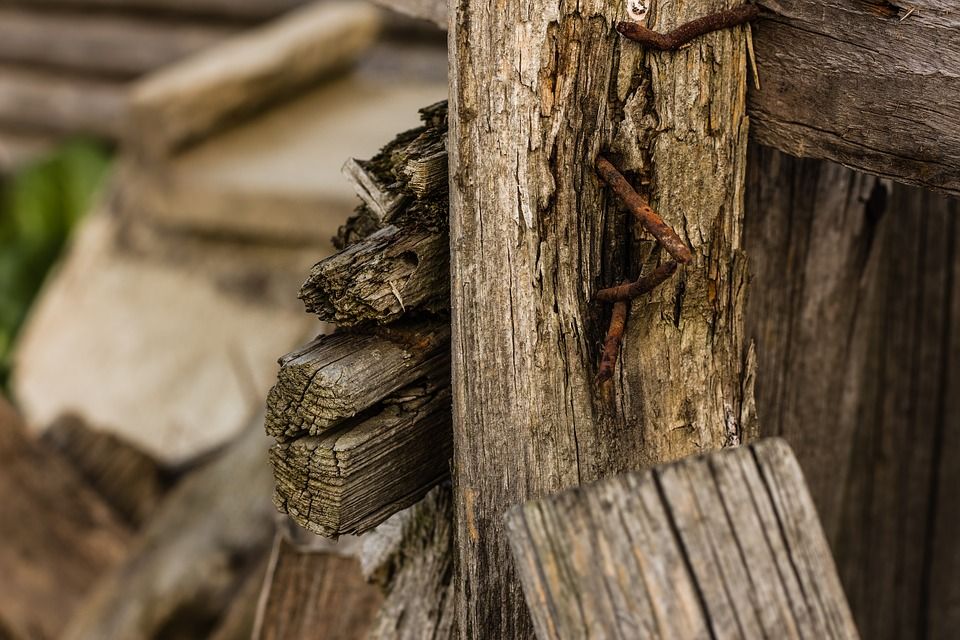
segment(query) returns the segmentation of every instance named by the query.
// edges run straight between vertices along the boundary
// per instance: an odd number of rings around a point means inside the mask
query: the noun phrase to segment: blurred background
[[[334,250],[330,241],[358,203],[340,168],[349,157],[370,157],[397,133],[419,124],[417,109],[446,97],[446,35],[432,24],[349,0],[309,3],[292,0],[38,0],[0,4],[0,436],[0,638],[203,638],[338,637],[337,623],[360,638],[381,598],[345,550],[355,541],[329,543],[289,531],[275,513],[260,411],[276,372],[276,358],[324,329],[297,301],[297,291],[311,265]],[[265,572],[285,570],[283,549],[323,550],[292,569],[303,572],[303,589],[335,589],[354,600],[339,605],[353,613],[325,630],[281,629],[256,618]]]

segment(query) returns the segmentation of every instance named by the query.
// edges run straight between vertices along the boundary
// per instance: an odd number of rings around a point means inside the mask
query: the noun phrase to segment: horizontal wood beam
[[[752,132],[759,142],[797,156],[829,159],[862,171],[960,196],[960,37],[960,6],[950,0],[915,0],[896,2],[885,0],[761,0],[762,16],[755,24],[753,37],[760,88],[751,87],[748,106]],[[397,0],[383,5],[446,26],[447,3],[441,0]]]
[[[796,458],[784,442],[773,438],[747,447],[717,452],[639,473],[623,475],[514,508],[507,515],[508,534],[539,639],[592,637],[717,638],[799,637],[849,639],[858,637],[832,558]]]

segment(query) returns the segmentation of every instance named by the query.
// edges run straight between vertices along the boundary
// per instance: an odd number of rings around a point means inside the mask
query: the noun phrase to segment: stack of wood
[[[367,531],[420,499],[447,476],[451,447],[449,370],[448,267],[447,230],[446,103],[422,109],[423,126],[400,135],[369,161],[349,161],[344,171],[364,202],[340,232],[336,242],[342,251],[316,264],[299,294],[309,311],[340,328],[281,358],[278,379],[267,399],[266,431],[278,441],[270,453],[276,480],[275,504],[308,530],[330,537]]]
[[[76,0],[58,1],[0,4],[0,169],[10,169],[49,148],[61,137],[82,134],[116,141],[123,133],[126,92],[132,80],[219,42],[248,27],[302,4],[302,0],[245,0],[241,2],[165,0]]]

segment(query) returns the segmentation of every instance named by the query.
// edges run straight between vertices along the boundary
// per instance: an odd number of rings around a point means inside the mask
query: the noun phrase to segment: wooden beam
[[[14,638],[58,638],[71,617],[82,606],[91,586],[121,563],[132,542],[131,530],[58,452],[29,438],[21,421],[4,399],[0,398],[0,556],[0,637],[5,637],[2,630],[4,624]]]
[[[160,158],[261,109],[270,103],[287,98],[322,78],[345,69],[373,42],[379,27],[378,10],[359,2],[322,2],[303,8],[260,28],[245,33],[163,69],[137,83],[131,91],[130,105],[131,131],[135,133],[126,142],[144,157]]]
[[[447,233],[423,229],[405,230],[389,225],[314,266],[300,291],[300,297],[308,311],[317,315],[320,319],[346,326],[372,321],[384,323],[396,320],[408,311],[424,309],[434,312],[449,309],[449,242]]]
[[[456,607],[461,637],[525,638],[532,631],[512,565],[501,519],[504,510],[516,502],[625,470],[735,443],[753,432],[751,379],[742,356],[742,317],[747,281],[741,252],[742,202],[748,123],[745,110],[747,75],[745,28],[717,31],[677,52],[649,52],[610,29],[626,12],[624,4],[502,1],[458,3],[451,19],[450,188],[451,292],[453,324],[454,477],[458,554]],[[659,245],[641,232],[594,171],[599,152],[609,153],[693,253],[692,261],[660,288],[633,302],[613,378],[606,385],[594,382],[611,311],[593,299],[597,290],[649,272],[666,257]],[[703,1],[670,4],[671,10],[658,11],[653,26],[663,31],[722,7],[721,2]]]
[[[26,69],[0,65],[0,125],[20,132],[31,131],[64,134],[83,134],[117,139],[123,131],[125,120],[125,84],[97,79],[78,78],[71,74]]]
[[[305,434],[314,435],[324,432],[376,404],[388,395],[434,371],[449,358],[449,325],[444,321],[429,320],[418,323],[406,322],[389,326],[320,336],[304,347],[281,358],[277,382],[268,394],[265,427],[268,434],[281,442]]]
[[[444,361],[438,366],[433,380],[405,388],[382,401],[383,409],[368,418],[348,423],[318,436],[306,436],[272,447],[270,453],[276,484],[274,503],[281,512],[288,513],[297,524],[317,534],[328,537],[364,533],[422,498],[431,488],[448,476],[452,445],[450,417],[449,363]]]
[[[2,6],[0,10],[0,62],[60,68],[85,73],[132,77],[148,72],[196,52],[224,39],[238,30],[238,26],[201,24],[152,18],[123,17],[111,15],[40,11],[12,6]]]
[[[809,637],[852,640],[859,637],[800,468],[788,446],[780,440],[767,440],[756,444],[604,480],[597,484],[513,508],[507,518],[510,539],[528,602],[540,640],[587,637],[695,638]]]

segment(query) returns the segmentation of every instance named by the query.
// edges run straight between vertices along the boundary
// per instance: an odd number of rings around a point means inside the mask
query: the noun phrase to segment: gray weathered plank
[[[788,446],[781,440],[768,440],[749,446],[688,459],[644,472],[624,475],[513,508],[507,515],[509,536],[539,639],[565,638],[858,638],[825,538],[799,467]]]
[[[449,365],[443,361],[434,373],[435,380],[404,388],[383,401],[383,410],[358,422],[350,422],[317,436],[306,436],[273,446],[270,453],[276,484],[274,501],[279,510],[290,515],[297,524],[317,534],[329,537],[365,532],[420,499],[435,485],[448,476],[452,444],[450,417]]]

